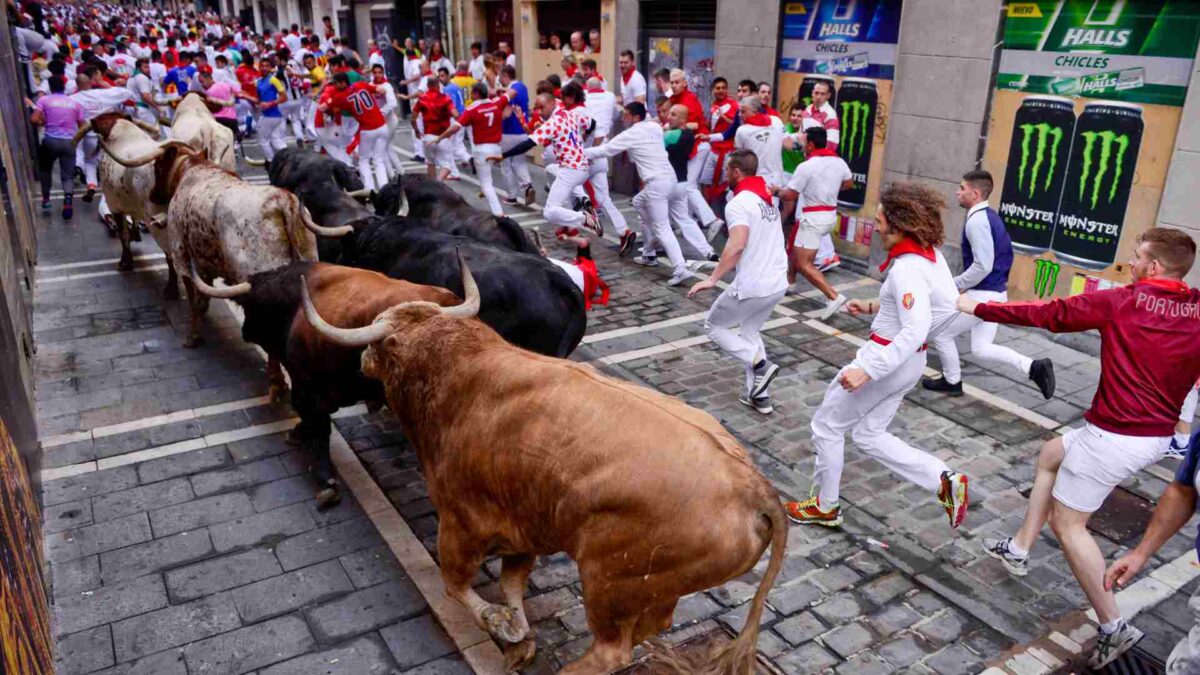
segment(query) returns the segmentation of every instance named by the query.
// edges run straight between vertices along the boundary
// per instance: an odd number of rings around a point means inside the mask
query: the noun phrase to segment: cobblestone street
[[[447,599],[429,594],[428,569],[409,566],[425,552],[397,553],[393,530],[379,525],[395,514],[436,560],[437,519],[411,448],[388,412],[346,408],[334,422],[349,451],[337,465],[354,493],[332,510],[318,512],[300,454],[282,436],[297,421],[288,406],[269,403],[263,358],[241,339],[239,317],[223,302],[214,302],[207,318],[205,347],[186,350],[187,305],[162,299],[164,260],[148,235],[134,246],[138,268],[132,273],[115,272],[119,246],[99,222],[95,206],[77,201],[74,221],[48,217],[42,230],[35,304],[38,424],[44,451],[45,545],[53,583],[53,613],[60,675],[395,673],[447,674],[479,672],[491,644],[469,648],[461,626],[441,614]],[[1000,328],[998,340],[1031,357],[1053,359],[1059,388],[1049,402],[1021,375],[989,369],[964,353],[965,397],[948,398],[918,388],[909,394],[891,431],[970,476],[971,506],[963,527],[953,532],[934,496],[898,478],[848,443],[842,494],[846,523],[839,529],[791,527],[785,569],[772,592],[759,646],[765,667],[788,673],[1012,673],[1068,672],[1096,633],[1083,596],[1049,528],[1032,552],[1029,575],[1018,580],[980,549],[981,537],[1014,534],[1024,512],[1039,446],[1081,420],[1098,383],[1099,361],[1089,340],[1059,341],[1040,331]],[[784,368],[772,386],[775,414],[763,416],[737,402],[744,371],[705,337],[703,316],[716,293],[686,298],[687,286],[667,287],[668,267],[646,268],[618,258],[612,241],[592,245],[599,272],[612,289],[611,302],[590,311],[587,336],[572,357],[616,376],[678,397],[716,417],[744,444],[761,470],[787,499],[809,496],[813,461],[809,424],[829,382],[870,333],[868,321],[842,314],[822,323],[815,292],[784,299],[764,331],[767,352]],[[1146,633],[1139,652],[1161,662],[1194,622],[1186,600],[1200,581],[1193,545],[1194,519],[1117,598],[1125,616]],[[591,644],[576,568],[562,553],[539,561],[526,596],[540,651],[528,673],[552,673]],[[740,630],[766,559],[750,574],[680,601],[668,640],[677,644]],[[1163,460],[1122,485],[1093,525],[1109,560],[1138,541],[1153,505],[1173,477],[1178,461]],[[849,297],[874,298],[880,282],[847,263],[828,276]],[[540,229],[553,257],[567,258],[538,209],[508,207],[522,227]],[[492,560],[475,579],[484,598],[499,600],[499,560]],[[472,176],[466,170],[454,188],[482,207]],[[420,171],[400,134],[406,172]],[[248,181],[266,184],[264,171],[242,167]],[[614,194],[627,219],[635,220],[628,197]],[[358,465],[366,469],[357,483],[346,474]]]

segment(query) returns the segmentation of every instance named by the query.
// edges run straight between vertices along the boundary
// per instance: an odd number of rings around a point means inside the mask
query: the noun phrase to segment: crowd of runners
[[[1195,263],[1193,239],[1174,229],[1150,228],[1137,239],[1128,286],[1038,303],[1007,303],[1013,245],[989,199],[995,185],[988,171],[965,172],[955,197],[967,214],[961,243],[963,270],[954,275],[943,254],[945,200],[933,189],[907,182],[883,187],[873,219],[886,256],[879,298],[847,300],[822,275],[839,261],[829,236],[837,221],[837,194],[852,184],[851,170],[838,154],[839,121],[825,80],[812,87],[811,105],[785,105],[787,120],[775,109],[770,84],[715,78],[706,108],[681,70],[639,73],[633,51],[619,53],[619,82],[606,82],[593,59],[600,37],[573,33],[561,72],[527,86],[508,43],[487,52],[478,41],[459,62],[450,61],[438,40],[413,39],[369,46],[365,56],[335,34],[328,16],[319,26],[258,33],[214,15],[100,4],[9,5],[27,78],[31,121],[42,127],[39,163],[44,209],[50,210],[51,169],[58,162],[65,198],[62,216],[71,218],[77,166],[90,202],[97,190],[98,143],[93,133],[71,143],[83,123],[104,111],[126,109],[149,126],[169,125],[173,103],[189,91],[202,90],[216,118],[243,139],[255,137],[266,160],[293,140],[357,168],[367,189],[379,189],[401,172],[394,137],[410,108],[414,154],[437,180],[458,180],[465,169],[476,174],[489,210],[500,217],[509,206],[538,200],[527,153],[538,148],[547,171],[544,214],[561,240],[574,245],[590,274],[571,274],[585,290],[603,291],[588,244],[611,226],[620,256],[650,268],[668,260],[671,287],[690,282],[689,298],[719,290],[704,323],[710,339],[745,366],[740,402],[765,415],[774,413],[769,387],[781,369],[769,357],[759,330],[801,276],[826,298],[820,321],[840,311],[872,318],[870,337],[830,383],[811,424],[815,461],[813,497],[786,505],[796,523],[835,526],[842,523],[839,489],[848,432],[857,448],[934,496],[956,529],[968,513],[969,477],[887,431],[915,385],[953,397],[965,393],[955,338],[967,333],[975,356],[1027,377],[1047,400],[1056,390],[1053,364],[995,344],[998,323],[1031,326],[1058,332],[1098,329],[1102,342],[1100,384],[1084,425],[1044,444],[1022,528],[1010,538],[983,538],[984,549],[1015,575],[1026,575],[1030,551],[1048,522],[1098,618],[1100,635],[1089,662],[1102,667],[1132,646],[1143,634],[1122,618],[1113,595],[1196,510],[1197,443],[1190,436],[1200,370],[1200,293],[1182,281]],[[1184,459],[1175,483],[1167,489],[1143,543],[1109,567],[1085,524],[1117,484],[1168,454]],[[623,154],[636,168],[640,189],[633,200],[638,222],[628,223],[609,194],[612,162]],[[1172,658],[1185,665],[1200,646],[1200,633],[1181,642]],[[940,355],[941,377],[922,378],[930,345]]]

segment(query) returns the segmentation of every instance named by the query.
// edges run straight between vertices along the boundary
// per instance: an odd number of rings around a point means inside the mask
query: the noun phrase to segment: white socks
[[[1111,622],[1100,624],[1099,629],[1102,634],[1111,634],[1117,631],[1123,620],[1119,617]]]
[[[1187,447],[1188,443],[1190,439],[1190,434],[1181,432],[1176,432],[1174,435],[1175,446],[1183,448]]]
[[[1024,558],[1028,556],[1028,550],[1021,548],[1015,544],[1015,539],[1009,539],[1007,546],[1009,552],[1015,556],[1020,558]]]

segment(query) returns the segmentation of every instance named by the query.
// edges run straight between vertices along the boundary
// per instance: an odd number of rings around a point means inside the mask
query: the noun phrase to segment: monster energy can
[[[812,97],[811,93],[814,87],[818,83],[823,82],[827,84],[830,92],[830,99],[829,103],[831,106],[835,105],[834,97],[835,87],[835,80],[831,77],[811,74],[805,76],[799,88],[798,95],[798,99],[802,109],[807,108],[812,102]]]
[[[1025,98],[1015,116],[999,212],[1016,250],[1033,255],[1049,250],[1054,233],[1056,217],[1065,179],[1075,118],[1073,104],[1069,99],[1052,96],[1030,96]]]
[[[837,107],[840,124],[840,138],[837,149],[839,154],[848,164],[853,178],[853,187],[839,192],[838,205],[852,209],[861,208],[865,202],[867,183],[872,154],[877,107],[877,94],[875,81],[865,78],[846,77],[842,81],[838,92]]]
[[[1058,259],[1088,269],[1097,270],[1105,268],[1114,262],[1136,167],[1144,125],[1141,106],[1120,102],[1093,102],[1085,105],[1076,124],[1065,187],[1059,208],[1052,249]]]

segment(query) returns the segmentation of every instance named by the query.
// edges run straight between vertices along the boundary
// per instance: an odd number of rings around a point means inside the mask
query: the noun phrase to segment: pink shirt
[[[238,88],[227,82],[216,82],[205,91],[208,95],[214,98],[224,100],[234,100]],[[214,117],[220,119],[236,119],[236,107],[222,107],[217,111],[213,113]]]
[[[45,119],[45,136],[61,139],[71,139],[80,125],[85,121],[84,107],[77,101],[63,94],[49,94],[41,97],[36,104],[37,109],[42,112]]]

